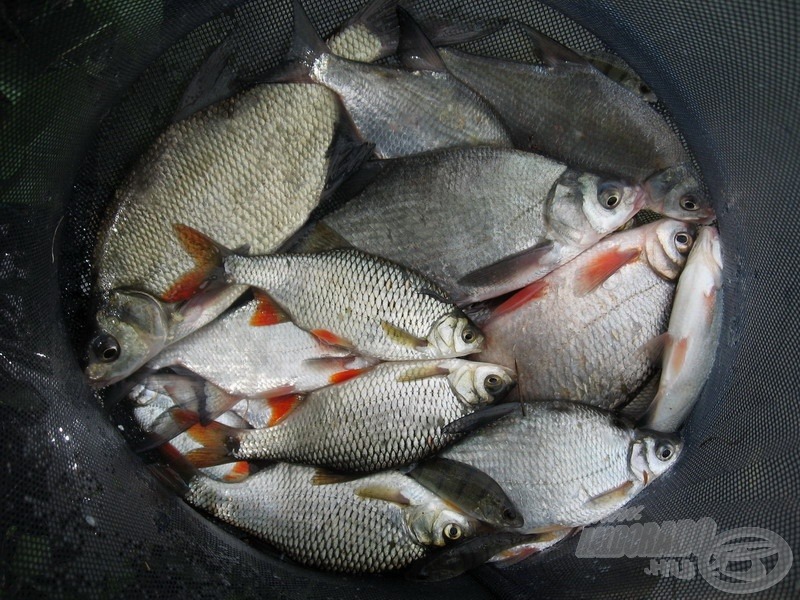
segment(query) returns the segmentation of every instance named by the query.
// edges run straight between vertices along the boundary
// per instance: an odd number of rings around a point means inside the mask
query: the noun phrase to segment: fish
[[[331,345],[344,347],[364,356],[388,361],[459,357],[478,352],[483,345],[483,335],[458,308],[448,301],[445,291],[412,270],[354,249],[338,249],[314,254],[278,254],[259,256],[228,255],[212,276],[230,283],[248,285],[265,291],[264,297],[273,300],[273,313],[285,314],[297,325]],[[204,237],[206,245],[216,243]]]
[[[302,564],[328,571],[347,573],[374,573],[396,571],[442,547],[461,539],[468,539],[485,530],[486,526],[453,509],[419,484],[397,471],[387,471],[355,479],[327,475],[312,467],[277,463],[268,466],[239,483],[222,483],[183,468],[178,468],[186,485],[182,493],[189,504],[270,543],[289,558]]]
[[[364,191],[309,229],[306,239],[291,251],[303,251],[309,244],[316,249],[349,245],[415,269],[442,287],[460,305],[477,302],[519,289],[559,267],[621,226],[645,204],[643,188],[577,171],[543,156],[512,149],[460,148],[382,162],[379,175]]]
[[[373,0],[366,4],[340,27],[335,33],[325,41],[332,53],[350,60],[359,62],[370,63],[391,55],[396,51],[399,35],[399,25],[397,17],[397,0]]]
[[[667,339],[662,362],[662,372],[656,395],[643,422],[646,427],[660,431],[674,432],[680,427],[694,405],[708,377],[714,362],[721,329],[723,293],[722,288],[722,255],[718,229],[714,227],[702,227],[678,282],[667,332]]]
[[[292,323],[286,316],[275,312],[270,299],[257,293],[254,299],[222,316],[210,324],[166,348],[145,366],[153,371],[176,366],[187,369],[228,393],[239,397],[262,396],[279,396],[310,391],[334,383],[343,372],[368,368],[375,363],[353,355],[349,350],[328,344]]]
[[[528,401],[524,397],[521,409],[481,429],[480,435],[468,436],[442,452],[440,457],[464,463],[482,471],[501,486],[523,516],[524,526],[514,530],[521,533],[555,533],[593,523],[606,517],[625,504],[675,464],[681,452],[682,443],[677,436],[633,428],[628,422],[613,413],[580,403],[565,401]]]
[[[374,145],[374,153],[379,159],[411,155],[439,148],[467,145],[512,146],[509,134],[489,105],[474,92],[447,73],[439,63],[426,65],[426,70],[409,71],[348,60],[333,53],[318,36],[299,3],[294,2],[295,36],[284,66],[269,75],[267,81],[288,82],[311,82],[323,85],[337,93],[363,139]],[[423,39],[424,35],[405,12],[399,9],[400,27]],[[427,47],[434,50],[429,41],[423,40]]]
[[[665,219],[610,236],[566,265],[515,293],[494,309],[482,328],[486,336],[486,346],[477,359],[512,367],[517,363],[519,383],[531,400],[558,399],[592,403],[603,408],[613,409],[622,405],[648,380],[657,367],[676,283],[692,245],[696,227],[692,224]]]
[[[439,48],[438,53],[448,72],[482,96],[496,111],[511,133],[516,148],[543,154],[577,169],[648,185],[648,207],[676,219],[707,223],[714,219],[714,211],[702,183],[678,137],[656,111],[640,98],[607,77],[580,55],[522,24],[517,24],[537,46],[545,64],[528,64],[472,55],[452,48]],[[413,58],[404,62],[411,67],[415,64]]]
[[[660,368],[657,368],[650,377],[634,395],[630,399],[626,404],[615,409],[619,414],[637,424],[641,418],[647,411],[657,393],[661,374]]]
[[[590,64],[607,76],[609,78],[638,96],[648,103],[655,103],[658,101],[656,96],[652,89],[636,74],[630,66],[618,56],[610,52],[602,50],[594,50],[583,54]]]
[[[484,522],[503,528],[518,528],[523,526],[525,520],[500,486],[484,473],[465,464],[438,457],[433,457],[422,462],[409,471],[408,475],[445,500],[450,502],[463,512]]]
[[[300,227],[325,194],[331,193],[372,151],[348,129],[337,96],[322,86],[281,85],[259,85],[171,125],[154,143],[118,189],[97,241],[95,265],[98,327],[89,346],[120,345],[119,358],[126,356],[128,360],[105,358],[92,350],[87,374],[97,385],[107,385],[124,378],[163,348],[163,343],[153,344],[153,331],[137,331],[143,342],[130,347],[127,335],[120,339],[113,293],[118,290],[136,290],[175,307],[179,315],[186,312],[181,303],[193,306],[202,300],[191,300],[201,290],[206,274],[198,270],[193,242],[176,235],[175,224],[184,223],[200,227],[231,247],[248,246],[253,253],[273,252]],[[237,294],[208,291],[214,301],[204,303],[205,322],[224,311]],[[177,335],[170,330],[173,319],[166,319],[166,340],[177,341]],[[243,147],[247,147],[247,160],[242,160]],[[92,366],[102,362],[103,368]]]
[[[195,431],[192,436],[205,447],[188,453],[187,459],[198,467],[242,460],[269,460],[311,465],[347,472],[372,472],[411,464],[434,453],[462,436],[444,434],[442,429],[445,425],[503,398],[514,385],[513,372],[502,367],[457,359],[427,361],[382,363],[361,374],[348,374],[341,382],[305,395],[268,401],[273,410],[273,421],[266,427],[258,429],[239,429],[213,424]],[[192,425],[198,418],[188,411],[173,416]]]
[[[133,419],[143,431],[148,432],[160,416],[175,405],[174,400],[164,386],[169,386],[174,376],[159,376],[155,375],[145,380],[133,388],[129,396],[133,404],[132,411]],[[201,469],[200,473],[215,480],[231,482],[244,480],[250,473],[250,465],[246,462],[234,462],[236,463],[222,465]],[[186,433],[181,433],[172,437],[170,442],[178,452],[183,454],[202,446]],[[218,423],[233,427],[243,427],[248,424],[234,411],[229,411],[216,416]]]

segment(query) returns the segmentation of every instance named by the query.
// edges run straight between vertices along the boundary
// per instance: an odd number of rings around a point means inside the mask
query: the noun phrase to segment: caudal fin
[[[169,303],[187,301],[200,291],[208,289],[213,285],[221,285],[225,284],[222,264],[225,257],[232,255],[233,251],[221,245],[199,231],[187,225],[176,223],[173,228],[182,246],[195,262],[195,268],[178,279],[161,299]]]
[[[294,0],[293,5],[294,29],[292,42],[283,62],[280,66],[262,76],[256,78],[255,83],[313,83],[311,72],[316,61],[324,54],[330,54],[330,50],[317,32],[299,1]]]

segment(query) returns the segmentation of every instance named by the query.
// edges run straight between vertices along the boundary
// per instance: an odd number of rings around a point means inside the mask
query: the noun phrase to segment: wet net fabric
[[[193,511],[154,479],[124,441],[126,424],[112,418],[86,384],[79,365],[90,311],[91,253],[102,213],[127,169],[170,121],[185,87],[208,53],[230,35],[235,42],[234,67],[243,76],[277,64],[291,30],[290,2],[212,2],[77,0],[70,2],[8,2],[0,13],[0,294],[0,437],[3,453],[0,487],[0,587],[4,596],[81,598],[134,597],[404,598],[563,597],[621,598],[730,597],[698,575],[687,579],[646,574],[650,558],[576,557],[580,537],[504,571],[486,567],[442,584],[413,584],[396,577],[347,577],[322,574],[282,561],[264,545],[248,543]],[[623,57],[655,91],[664,110],[683,135],[713,196],[724,248],[725,321],[715,368],[685,431],[686,449],[676,469],[635,500],[642,523],[712,518],[720,532],[752,526],[775,532],[797,555],[800,548],[800,452],[797,391],[800,285],[800,215],[795,206],[798,140],[796,36],[800,8],[789,2],[584,1],[451,3],[419,0],[415,6],[453,16],[518,18],[580,51],[607,47]],[[359,1],[311,2],[303,2],[319,31],[327,33],[360,6]],[[517,39],[500,35],[469,48],[488,54],[521,59]],[[786,577],[760,595],[778,598],[797,594],[797,568],[793,566]]]

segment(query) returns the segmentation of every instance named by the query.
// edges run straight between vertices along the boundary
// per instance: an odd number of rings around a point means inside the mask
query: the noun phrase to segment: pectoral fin
[[[613,508],[619,505],[628,499],[628,495],[634,484],[632,481],[627,481],[622,484],[612,489],[598,495],[585,502],[587,506],[593,508]]]
[[[414,349],[420,349],[428,346],[428,341],[417,337],[401,328],[394,325],[386,321],[381,321],[381,326],[391,341],[396,344]]]

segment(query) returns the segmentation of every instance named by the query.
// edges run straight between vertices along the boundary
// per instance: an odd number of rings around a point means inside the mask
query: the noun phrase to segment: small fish
[[[398,570],[442,547],[459,540],[470,538],[487,527],[448,506],[433,494],[409,478],[397,472],[383,472],[356,479],[324,474],[311,467],[279,463],[263,469],[240,483],[222,483],[180,468],[189,488],[183,493],[188,503],[268,542],[297,562],[328,571],[348,573],[376,573]]]
[[[714,227],[702,227],[678,283],[667,332],[668,338],[663,356],[662,373],[657,393],[643,422],[646,427],[660,431],[675,431],[680,427],[694,405],[711,370],[714,361],[721,328],[722,304],[722,258],[718,230]]]
[[[232,254],[223,260],[224,277],[228,283],[245,284],[264,290],[274,302],[273,312],[287,314],[296,325],[311,332],[326,343],[346,348],[369,357],[385,360],[408,360],[457,357],[475,353],[483,346],[483,335],[464,314],[446,299],[446,292],[417,273],[385,260],[353,249],[341,249],[313,254],[280,254],[252,257],[245,257]],[[215,243],[205,237],[207,245]]]
[[[373,362],[353,356],[349,350],[327,344],[297,326],[275,311],[270,300],[257,293],[256,298],[228,313],[201,329],[166,348],[146,365],[153,370],[176,366],[185,368],[229,393],[241,397],[262,395],[275,396],[306,392],[331,384],[342,372],[369,367]]]
[[[344,372],[340,383],[316,391],[304,396],[284,397],[266,401],[272,408],[273,419],[267,427],[259,429],[238,429],[214,425],[194,431],[193,438],[206,446],[186,456],[194,465],[200,467],[240,460],[267,460],[312,465],[348,472],[371,472],[405,465],[421,460],[462,436],[443,434],[442,427],[504,397],[514,385],[513,373],[503,367],[456,359],[440,361],[382,363],[366,372]],[[174,414],[175,419],[195,423],[197,418],[190,413]]]
[[[519,289],[564,264],[625,223],[646,202],[641,188],[568,169],[565,165],[532,153],[506,149],[462,148],[434,152],[387,162],[374,182],[340,209],[324,218],[312,231],[305,243],[321,247],[348,244],[414,269],[441,285],[459,305],[479,301]],[[327,234],[328,240],[316,239]]]
[[[479,435],[469,436],[442,452],[441,457],[465,463],[484,472],[502,487],[524,518],[524,526],[517,531],[524,533],[556,532],[589,524],[604,518],[625,504],[647,485],[674,465],[683,445],[675,436],[634,429],[622,419],[609,412],[574,402],[524,402],[524,408],[482,429]]]
[[[466,86],[448,74],[440,61],[425,65],[426,70],[409,71],[351,61],[334,54],[317,35],[299,3],[295,1],[295,37],[284,68],[271,76],[270,81],[313,82],[324,85],[338,94],[363,139],[375,145],[375,155],[380,158],[404,156],[441,148],[465,145],[512,146],[509,134],[487,103]],[[404,11],[399,11],[401,27],[414,32],[405,35],[417,35],[435,57],[434,49]]]
[[[695,226],[673,220],[662,220],[610,236],[554,272],[514,294],[494,309],[488,322],[482,326],[488,342],[479,359],[511,367],[517,362],[519,380],[530,400],[562,399],[591,403],[609,410],[625,403],[650,377],[657,367],[660,337],[666,330],[676,282],[693,242]]]
[[[649,183],[649,207],[676,219],[704,222],[713,221],[713,209],[678,137],[656,111],[640,98],[607,77],[573,51],[521,24],[515,24],[539,49],[544,65],[520,63],[472,55],[450,48],[439,49],[439,54],[449,72],[487,100],[500,116],[513,136],[515,147],[544,154],[578,169],[619,177],[638,184]]]
[[[442,498],[452,503],[461,511],[482,521],[499,527],[518,528],[524,525],[523,517],[499,485],[493,480],[480,471],[468,465],[439,457],[433,457],[412,468],[408,475]]]
[[[657,102],[657,98],[651,88],[635,73],[631,67],[615,54],[601,50],[596,50],[583,54],[590,63],[609,78],[638,96],[647,102],[652,103]]]

